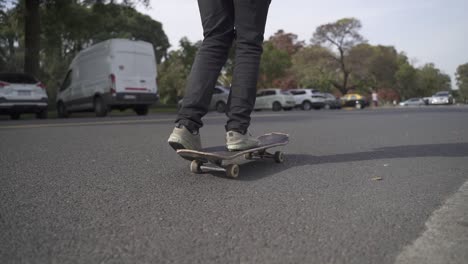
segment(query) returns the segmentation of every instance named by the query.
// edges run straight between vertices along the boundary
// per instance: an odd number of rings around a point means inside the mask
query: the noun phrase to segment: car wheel
[[[13,120],[19,120],[20,118],[20,114],[18,113],[12,113],[11,115],[10,113],[10,118]]]
[[[362,109],[363,107],[361,103],[356,103],[355,108],[358,109]]]
[[[302,106],[302,110],[307,111],[311,110],[312,106],[312,104],[308,101],[304,101],[306,102],[303,102]]]
[[[134,107],[134,111],[135,111],[137,115],[142,116],[143,116],[147,115],[149,111],[149,107],[147,106],[140,106],[135,108]]]
[[[216,106],[216,111],[219,113],[225,113],[226,111],[226,104],[223,102],[221,101],[217,103]]]
[[[328,110],[331,109],[330,103],[329,105],[328,103],[324,105],[324,109]]]
[[[67,118],[69,116],[69,112],[68,112],[64,103],[63,102],[59,102],[57,106],[57,114],[59,118]]]
[[[99,96],[94,99],[94,111],[97,117],[105,117],[108,113],[108,108],[102,97]]]
[[[272,106],[272,110],[275,111],[281,111],[282,107],[280,103],[278,102],[274,102]]]
[[[41,110],[40,112],[36,113],[36,118],[39,119],[47,119],[48,115],[48,113],[47,109],[43,109],[45,110]]]

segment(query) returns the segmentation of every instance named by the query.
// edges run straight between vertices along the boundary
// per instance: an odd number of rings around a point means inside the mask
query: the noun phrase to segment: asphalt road
[[[444,263],[463,263],[468,257],[468,211],[460,207],[468,203],[468,188],[461,188],[468,179],[468,107],[427,107],[406,109],[386,109],[354,111],[266,112],[255,113],[251,130],[256,135],[272,131],[289,133],[292,141],[285,147],[286,161],[283,165],[266,160],[241,165],[240,179],[227,179],[219,172],[194,175],[189,172],[189,162],[179,158],[165,142],[173,126],[171,114],[158,114],[145,117],[73,118],[66,120],[0,121],[0,263],[395,263],[416,263],[410,259],[431,246],[444,245],[451,250],[437,253]],[[205,126],[201,131],[204,146],[213,146],[224,142],[224,115],[208,114]],[[455,226],[457,231],[447,234],[439,226]],[[443,238],[424,239],[431,231]]]

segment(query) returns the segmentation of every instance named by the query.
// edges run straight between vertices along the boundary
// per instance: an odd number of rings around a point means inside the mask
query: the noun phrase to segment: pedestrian
[[[248,128],[251,120],[250,115],[254,107],[256,96],[256,88],[263,43],[265,26],[269,7],[271,0],[198,0],[198,4],[202,23],[204,39],[195,59],[188,79],[182,104],[175,122],[175,127],[167,142],[175,149],[190,149],[197,150],[201,149],[201,143],[199,130],[203,125],[202,118],[208,111],[213,91],[222,68],[226,62],[229,50],[236,40],[235,61],[233,79],[227,104],[226,114],[228,118],[225,128],[226,132],[226,144],[229,151],[249,149],[258,145],[258,140],[250,135]]]
[[[373,91],[372,94],[372,99],[374,106],[374,107],[378,107],[378,93],[375,91]]]

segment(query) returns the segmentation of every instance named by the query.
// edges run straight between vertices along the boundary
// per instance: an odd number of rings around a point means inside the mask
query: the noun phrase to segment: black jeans
[[[198,0],[204,34],[204,39],[195,59],[189,76],[181,109],[180,108],[176,122],[183,125],[192,131],[196,131],[203,126],[202,117],[208,112],[213,90],[222,68],[226,62],[229,50],[234,40],[236,41],[235,60],[233,79],[227,105],[227,112],[228,120],[226,126],[226,131],[232,130],[244,133],[250,125],[250,115],[254,107],[256,96],[256,88],[263,43],[265,26],[270,0]]]

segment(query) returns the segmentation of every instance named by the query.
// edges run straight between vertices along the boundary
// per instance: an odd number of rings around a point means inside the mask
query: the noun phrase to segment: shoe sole
[[[248,147],[236,145],[229,145],[231,146],[227,146],[228,151],[242,151],[247,150],[258,147],[258,145],[253,145]]]
[[[176,151],[180,149],[185,149],[185,147],[181,144],[177,142],[169,142],[169,145]]]

